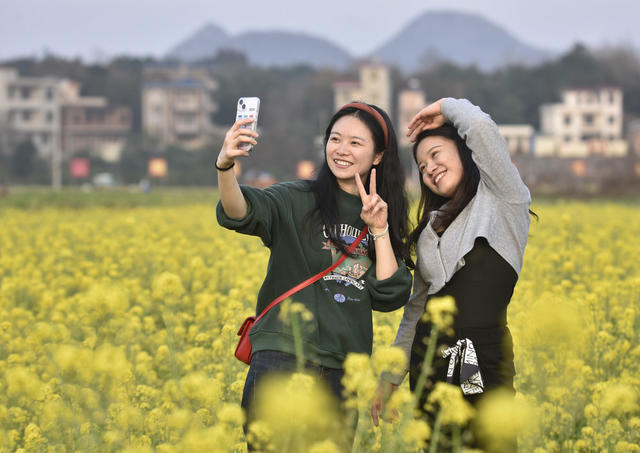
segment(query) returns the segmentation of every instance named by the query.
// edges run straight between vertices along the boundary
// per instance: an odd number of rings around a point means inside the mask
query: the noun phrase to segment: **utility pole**
[[[51,161],[52,171],[52,189],[55,191],[59,191],[62,186],[62,161],[61,144],[62,136],[61,138],[60,127],[58,130],[54,132],[52,139],[53,144],[52,149],[52,157]]]

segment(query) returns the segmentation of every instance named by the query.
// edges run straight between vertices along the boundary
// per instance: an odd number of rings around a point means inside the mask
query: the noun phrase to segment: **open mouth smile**
[[[438,183],[442,178],[445,175],[446,171],[447,170],[444,170],[436,175],[433,179],[434,183],[435,184],[437,185]]]
[[[354,165],[352,163],[347,161],[336,159],[333,160],[337,167],[346,168],[352,166],[350,165]]]

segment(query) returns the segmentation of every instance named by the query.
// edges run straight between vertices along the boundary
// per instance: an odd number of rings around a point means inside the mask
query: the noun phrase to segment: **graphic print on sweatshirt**
[[[347,257],[336,269],[329,274],[323,277],[323,281],[333,281],[347,287],[352,286],[360,290],[364,290],[364,283],[363,276],[371,266],[372,262],[367,253],[369,234],[358,244],[351,257]],[[361,230],[347,224],[342,224],[338,226],[339,230],[338,234],[345,243],[349,246],[354,241],[361,232]],[[330,250],[332,254],[332,262],[335,262],[340,257],[342,252],[331,242],[326,231],[323,231],[325,241],[322,248],[325,250]],[[334,301],[341,303],[345,302],[347,298],[341,294],[334,294]]]

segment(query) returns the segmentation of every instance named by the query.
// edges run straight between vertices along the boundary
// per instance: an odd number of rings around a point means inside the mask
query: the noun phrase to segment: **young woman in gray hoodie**
[[[414,142],[413,154],[419,170],[422,194],[419,206],[417,227],[410,236],[410,243],[415,247],[417,258],[412,295],[406,306],[394,343],[406,351],[408,367],[403,374],[382,376],[387,385],[394,391],[409,370],[411,390],[422,394],[419,409],[429,416],[423,405],[434,384],[439,381],[460,385],[465,398],[473,404],[487,392],[498,387],[514,391],[513,380],[515,374],[511,336],[507,324],[507,308],[522,267],[530,220],[530,193],[510,159],[506,143],[489,115],[465,99],[444,98],[426,107],[412,119],[408,133]],[[454,296],[457,308],[452,335],[439,335],[438,344],[450,348],[446,357],[436,356],[433,371],[423,389],[415,389],[421,371],[432,326],[421,319],[430,297]],[[380,391],[371,407],[375,424],[382,408],[384,392]]]

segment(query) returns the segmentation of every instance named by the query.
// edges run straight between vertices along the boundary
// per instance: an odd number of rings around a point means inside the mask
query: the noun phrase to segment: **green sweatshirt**
[[[314,315],[311,321],[303,321],[302,330],[305,359],[328,367],[341,368],[347,352],[370,353],[372,349],[372,310],[389,311],[402,307],[407,301],[410,293],[412,278],[404,263],[398,261],[398,269],[389,279],[376,280],[375,268],[367,252],[367,242],[373,239],[368,234],[357,247],[353,257],[349,257],[335,270],[292,296],[293,300],[302,304]],[[314,205],[315,199],[308,180],[275,184],[263,190],[245,186],[240,186],[248,205],[248,213],[243,219],[235,220],[227,217],[220,202],[217,207],[217,218],[220,225],[241,233],[258,236],[271,251],[266,276],[257,298],[257,311],[258,315],[271,302],[287,290],[330,266],[340,255],[338,250],[331,244],[319,221],[314,225],[310,233],[304,224],[304,217]],[[279,316],[281,303],[272,309],[252,328],[250,336],[253,351],[273,350],[295,354],[291,325],[283,324]],[[362,204],[359,196],[339,191],[338,200],[341,224],[336,226],[340,231],[340,236],[349,244],[358,236],[365,225],[360,216]]]

